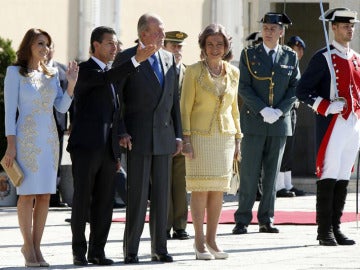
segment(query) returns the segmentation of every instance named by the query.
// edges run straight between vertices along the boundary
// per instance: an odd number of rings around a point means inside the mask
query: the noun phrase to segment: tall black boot
[[[318,231],[317,239],[320,245],[329,246],[335,246],[337,245],[332,229],[333,204],[334,191],[336,180],[334,179],[325,179],[321,180],[318,180],[317,183],[316,209],[316,221],[318,225],[317,233]]]
[[[332,223],[333,231],[336,241],[339,245],[354,245],[355,241],[348,238],[340,231],[340,226],[341,222],[340,220],[343,213],[344,206],[346,201],[347,192],[347,188],[349,181],[347,180],[340,180],[336,182],[334,192],[333,213]]]

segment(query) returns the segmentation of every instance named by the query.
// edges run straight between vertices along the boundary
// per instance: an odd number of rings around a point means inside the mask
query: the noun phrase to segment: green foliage
[[[16,54],[14,50],[12,49],[10,40],[6,40],[0,37],[0,159],[2,158],[6,150],[6,140],[5,136],[4,117],[4,80],[6,72],[6,68],[14,62],[16,58]]]

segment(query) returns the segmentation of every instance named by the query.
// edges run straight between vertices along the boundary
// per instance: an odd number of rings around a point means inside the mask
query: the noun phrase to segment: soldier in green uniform
[[[188,212],[188,207],[186,187],[185,176],[185,158],[181,153],[173,157],[172,164],[172,173],[170,185],[168,217],[167,232],[167,238],[171,239],[170,229],[173,229],[173,239],[181,239],[179,240],[189,239],[189,235],[186,231]],[[164,49],[169,51],[174,54],[176,65],[179,84],[179,99],[180,97],[183,79],[186,67],[182,62],[182,48],[185,43],[184,40],[189,36],[185,33],[180,31],[169,31],[165,33],[164,45]]]
[[[287,135],[292,136],[291,120],[289,112],[295,101],[295,89],[300,76],[297,55],[290,47],[279,45],[279,39],[283,35],[285,25],[291,24],[290,19],[284,13],[265,13],[261,21],[263,42],[250,48],[246,48],[241,52],[239,93],[244,103],[241,109],[240,116],[241,129],[244,135],[241,144],[241,162],[240,175],[241,183],[239,193],[239,206],[234,215],[236,224],[232,234],[242,234],[247,233],[247,227],[252,219],[252,210],[255,200],[259,176],[263,168],[262,180],[263,194],[260,202],[257,216],[259,223],[259,231],[266,233],[276,233],[280,231],[272,225],[274,220],[275,184],[276,177],[279,171]]]

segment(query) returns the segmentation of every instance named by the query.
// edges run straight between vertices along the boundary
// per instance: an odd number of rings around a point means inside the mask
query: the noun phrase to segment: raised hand
[[[66,77],[69,83],[74,83],[75,85],[76,81],[77,81],[79,68],[76,61],[71,61],[68,66],[66,74]]]
[[[135,60],[139,63],[143,62],[144,61],[150,57],[152,55],[158,50],[157,46],[156,46],[152,44],[146,46],[142,48],[140,43],[138,47],[137,46],[137,51],[135,56]]]
[[[73,97],[73,93],[75,85],[77,81],[79,69],[78,65],[77,65],[76,61],[70,61],[66,73],[66,77],[68,81],[68,88],[67,90],[69,95]]]

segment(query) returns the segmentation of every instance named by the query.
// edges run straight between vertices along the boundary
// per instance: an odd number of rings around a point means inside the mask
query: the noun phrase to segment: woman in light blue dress
[[[17,52],[17,60],[15,64],[7,68],[4,85],[5,113],[5,130],[7,138],[7,149],[5,155],[6,166],[11,166],[15,158],[24,172],[24,182],[16,189],[19,196],[17,205],[19,225],[24,241],[21,251],[25,259],[25,265],[36,267],[49,265],[43,258],[40,248],[41,239],[43,234],[49,206],[50,194],[56,192],[56,181],[59,153],[59,144],[56,126],[53,114],[53,106],[60,112],[65,113],[71,104],[74,88],[77,79],[78,69],[76,62],[70,62],[67,73],[68,89],[64,94],[59,82],[57,69],[51,69],[44,64],[52,41],[50,35],[41,29],[30,29],[25,35]]]

